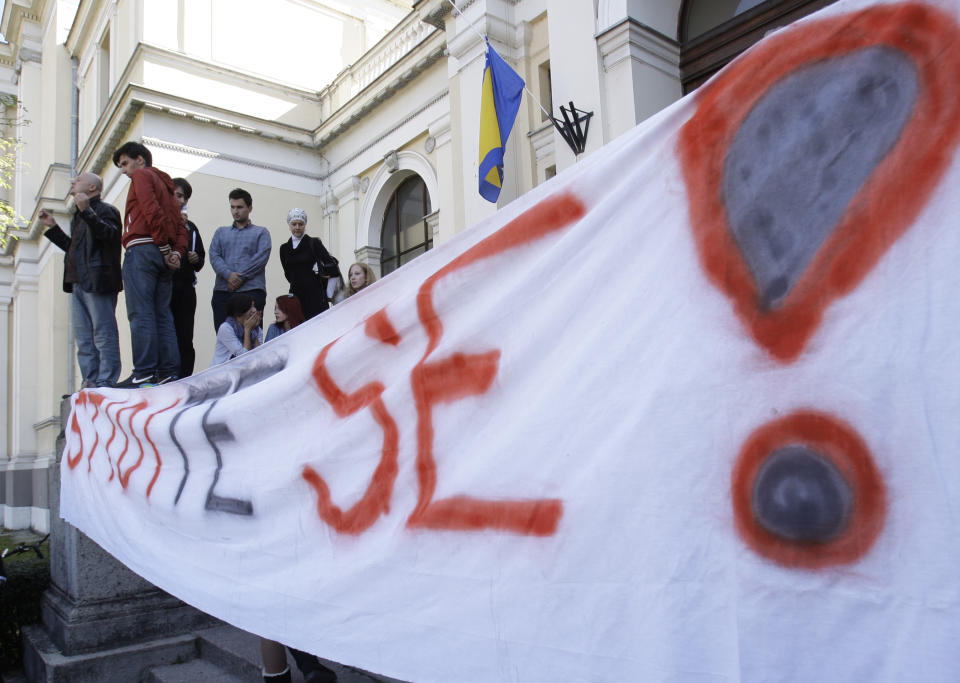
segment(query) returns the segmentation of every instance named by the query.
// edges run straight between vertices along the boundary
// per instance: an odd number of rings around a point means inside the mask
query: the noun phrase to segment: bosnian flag
[[[502,188],[505,146],[519,110],[525,81],[502,59],[487,40],[481,95],[480,131],[479,140],[479,193],[487,200],[495,203]]]

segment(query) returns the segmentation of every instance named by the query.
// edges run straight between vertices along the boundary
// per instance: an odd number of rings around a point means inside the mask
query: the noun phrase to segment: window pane
[[[405,253],[401,255],[400,259],[401,265],[408,263],[416,257],[426,252],[425,246],[420,246],[420,247]]]
[[[689,11],[687,27],[687,39],[690,40],[711,30],[738,15],[764,2],[764,0],[695,0]]]
[[[424,216],[424,184],[417,178],[414,183],[406,182],[400,189],[398,193],[399,218],[401,231],[400,238],[400,250],[404,251],[421,244],[425,241]]]
[[[430,212],[429,199],[425,184],[419,176],[414,175],[403,181],[392,196],[385,212],[381,235],[381,273],[386,275],[432,247],[433,243],[425,218]]]
[[[386,260],[396,255],[397,251],[397,206],[396,195],[390,201],[386,210],[381,235],[381,259]]]

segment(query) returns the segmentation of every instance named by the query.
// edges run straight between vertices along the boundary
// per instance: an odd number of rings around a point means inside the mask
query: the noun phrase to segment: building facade
[[[307,210],[307,233],[321,238],[345,271],[353,261],[365,262],[382,276],[481,219],[575,163],[689,92],[764,34],[832,2],[820,0],[458,0],[456,8],[446,0],[6,0],[0,27],[8,42],[0,47],[0,104],[6,106],[7,135],[19,141],[15,178],[1,197],[11,203],[25,224],[0,252],[0,522],[8,528],[49,528],[45,472],[54,460],[61,398],[80,387],[66,293],[61,292],[63,254],[43,237],[37,213],[45,207],[66,227],[72,206],[68,191],[72,175],[89,170],[104,178],[103,198],[123,210],[128,180],[112,165],[112,151],[127,140],[141,141],[151,149],[155,167],[188,179],[195,190],[187,211],[208,244],[217,226],[230,224],[227,193],[241,186],[253,195],[252,221],[270,228],[275,252],[289,235],[284,217],[291,206]],[[478,195],[477,156],[484,35],[526,81],[528,90],[508,143],[504,186],[496,206]],[[215,335],[209,302],[215,277],[208,265],[199,273],[196,327],[197,372],[210,363]],[[570,104],[592,116],[583,154],[575,155],[545,113]],[[267,266],[268,300],[289,291],[276,252]],[[131,370],[129,332],[122,295],[117,308],[124,376]]]

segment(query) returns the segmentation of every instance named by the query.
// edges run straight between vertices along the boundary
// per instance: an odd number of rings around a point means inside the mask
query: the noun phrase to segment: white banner
[[[185,601],[240,627],[331,659],[416,683],[484,681],[960,681],[959,418],[960,170],[955,157],[960,126],[958,2],[880,4],[844,2],[768,37],[697,92],[493,216],[319,317],[240,358],[173,385],[137,391],[90,390],[75,395],[62,471],[61,514],[135,571]]]

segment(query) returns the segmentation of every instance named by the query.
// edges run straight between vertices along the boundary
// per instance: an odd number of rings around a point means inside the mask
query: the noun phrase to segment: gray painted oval
[[[785,300],[825,239],[829,236],[857,192],[900,137],[917,100],[918,76],[913,62],[898,49],[876,46],[802,67],[771,87],[752,109],[736,133],[725,160],[722,189],[728,224],[755,282],[763,311],[777,309]]]
[[[754,481],[751,497],[751,506],[754,517],[764,528],[778,537],[795,542],[812,543],[828,542],[843,533],[848,526],[854,503],[851,487],[831,461],[805,446],[788,446],[776,450],[764,461]]]

